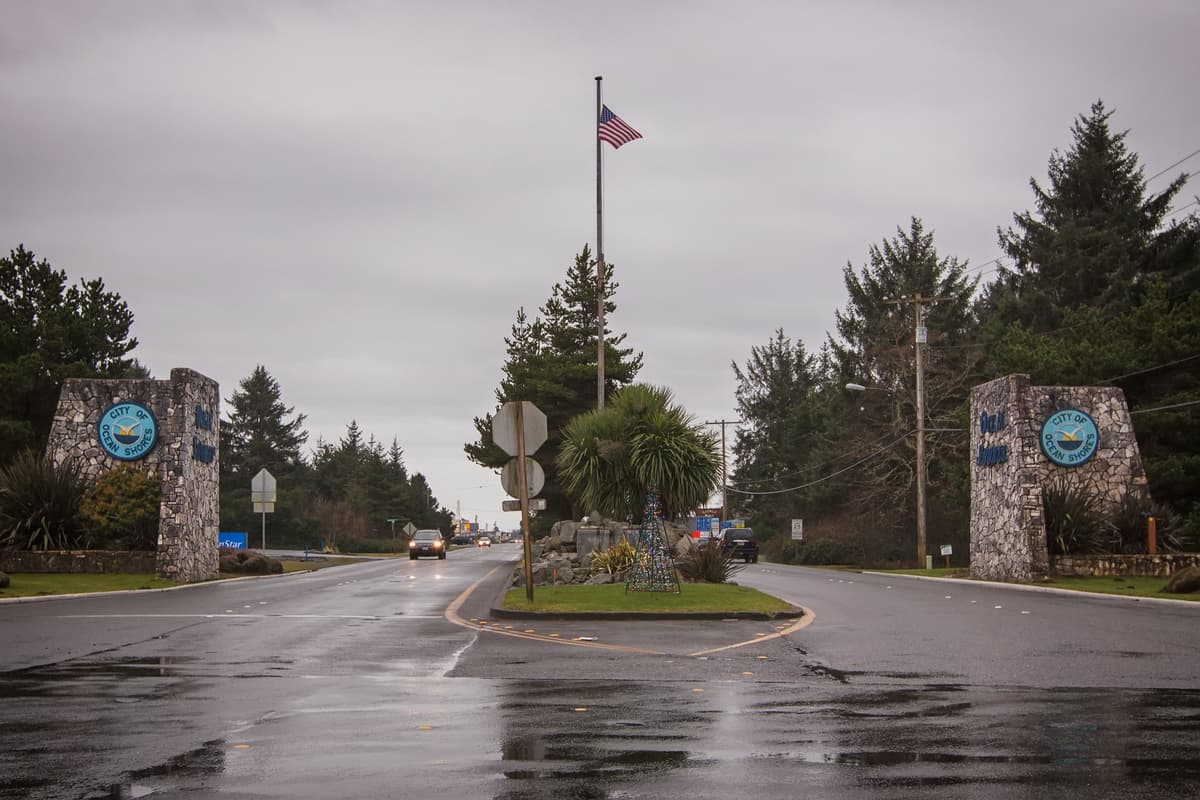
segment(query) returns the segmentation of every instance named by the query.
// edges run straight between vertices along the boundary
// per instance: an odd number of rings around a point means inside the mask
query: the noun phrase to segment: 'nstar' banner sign
[[[243,532],[220,532],[218,536],[218,546],[224,548],[247,549],[247,533]]]

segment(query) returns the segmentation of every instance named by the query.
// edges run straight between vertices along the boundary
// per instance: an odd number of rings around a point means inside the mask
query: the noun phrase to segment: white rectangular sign
[[[791,522],[791,539],[794,541],[803,541],[804,536],[803,531],[803,519],[793,519]]]

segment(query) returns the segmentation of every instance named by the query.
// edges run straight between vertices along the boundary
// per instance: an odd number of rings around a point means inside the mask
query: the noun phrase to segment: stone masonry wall
[[[1056,575],[1065,576],[1143,577],[1169,577],[1178,571],[1188,567],[1200,567],[1200,554],[1158,554],[1058,556],[1054,558],[1054,571]]]
[[[19,573],[96,574],[115,573],[137,574],[154,572],[156,568],[156,554],[148,551],[107,551],[86,550],[82,551],[0,551],[0,572]]]
[[[122,463],[108,455],[99,445],[97,432],[101,414],[114,403],[129,401],[141,403],[151,410],[157,421],[158,439],[153,448],[140,460],[127,462],[156,474],[161,486],[160,521],[156,566],[158,576],[181,581],[200,581],[218,577],[219,476],[219,384],[191,369],[172,369],[170,380],[136,380],[74,379],[64,382],[51,430],[47,453],[57,464],[75,458],[88,482]]]
[[[1030,386],[1028,375],[1010,375],[973,388],[971,399],[971,576],[991,580],[1026,582],[1048,578],[1051,569],[1042,504],[1042,490],[1047,485],[1058,484],[1094,493],[1108,509],[1120,503],[1128,492],[1146,493],[1147,484],[1123,391],[1114,387],[1062,387]],[[1050,462],[1042,452],[1039,438],[1042,422],[1056,410],[1073,407],[1087,412],[1095,422],[1100,437],[1095,455],[1082,466],[1062,467]]]

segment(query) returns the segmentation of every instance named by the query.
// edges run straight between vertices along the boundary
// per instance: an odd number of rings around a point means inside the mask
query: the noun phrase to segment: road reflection
[[[1129,798],[1177,796],[1200,783],[1200,691],[986,688],[949,684],[844,683],[832,677],[763,681],[747,667],[741,680],[548,679],[430,678],[414,681],[407,666],[347,680],[288,673],[279,678],[238,679],[246,666],[231,662],[218,677],[211,664],[158,658],[100,659],[0,676],[0,798],[86,798],[287,796],[296,798],[420,796],[512,800],[620,798],[773,798],[1044,797]],[[273,687],[268,701],[254,698]],[[111,769],[118,758],[126,771]]]
[[[627,682],[616,679],[610,682],[554,682],[525,687],[513,684],[502,687],[499,708],[503,780],[493,798],[588,798],[641,796],[740,797],[792,797],[805,787],[827,797],[921,796],[924,791],[954,786],[954,796],[1034,797],[1078,792],[1085,797],[1143,797],[1200,783],[1200,747],[1194,734],[1200,715],[1200,693],[1066,690],[998,690],[942,685],[906,688],[855,689],[764,684]]]

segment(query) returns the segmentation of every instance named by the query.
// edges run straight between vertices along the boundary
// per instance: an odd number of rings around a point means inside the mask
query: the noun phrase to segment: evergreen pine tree
[[[575,417],[596,406],[597,307],[596,265],[586,245],[568,269],[565,281],[554,285],[538,317],[530,321],[522,307],[506,341],[507,362],[502,366],[502,381],[496,392],[496,410],[507,401],[531,401],[547,415],[549,439],[536,456],[546,472],[546,485],[540,495],[547,500],[547,510],[538,515],[536,529],[545,531],[555,520],[576,518],[590,509],[574,509],[562,489],[553,460],[562,440],[562,429]],[[606,327],[605,374],[606,395],[631,383],[642,365],[642,355],[623,345],[626,334],[612,334]],[[479,439],[463,446],[469,458],[482,466],[498,470],[511,458],[495,445],[491,436],[492,413],[474,420]],[[613,278],[613,265],[606,264],[605,306],[606,322],[617,308],[613,298],[619,285]]]

